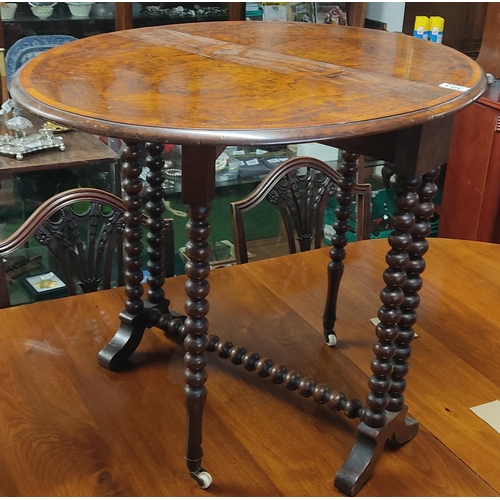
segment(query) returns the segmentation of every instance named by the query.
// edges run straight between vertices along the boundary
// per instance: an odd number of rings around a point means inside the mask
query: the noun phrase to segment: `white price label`
[[[471,89],[468,87],[461,86],[447,83],[443,83],[439,85],[440,87],[463,92],[464,92]]]

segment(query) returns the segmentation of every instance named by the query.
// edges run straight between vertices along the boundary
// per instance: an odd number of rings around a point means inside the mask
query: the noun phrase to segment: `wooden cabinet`
[[[438,236],[444,237],[500,243],[500,84],[490,86],[488,90],[478,101],[457,114],[446,172]]]
[[[445,22],[443,38],[443,44],[447,45],[463,52],[473,57],[477,57],[480,50],[488,3],[486,2],[406,2],[403,26],[403,32],[412,36],[414,26],[415,16],[440,16],[444,18]]]

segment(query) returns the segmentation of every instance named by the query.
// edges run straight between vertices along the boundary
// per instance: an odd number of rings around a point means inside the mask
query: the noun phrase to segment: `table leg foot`
[[[402,445],[411,440],[417,434],[419,425],[417,421],[410,416],[406,415],[404,424],[397,427],[392,437],[389,441],[389,444],[395,447]]]
[[[126,313],[120,313],[121,320],[119,328],[112,339],[98,354],[98,363],[102,366],[112,371],[117,371],[123,368],[124,364],[135,351],[139,345],[141,341],[146,327],[143,321],[137,321],[137,316],[134,317]]]
[[[168,309],[169,301],[165,299],[159,304],[152,305],[147,301],[145,301],[146,308],[139,313],[133,314],[123,311],[120,315],[120,325],[112,340],[98,353],[98,363],[102,366],[112,371],[118,371],[124,368],[125,364],[130,356],[135,352],[141,341],[146,328],[150,328],[156,325],[162,316],[168,314]]]
[[[211,475],[204,469],[200,468],[196,471],[190,471],[190,473],[191,477],[195,479],[195,480],[202,489],[206,489],[211,485],[213,480]]]
[[[357,440],[349,456],[335,477],[334,486],[343,493],[350,496],[356,495],[371,476],[375,466],[387,442],[393,445],[400,445],[412,439],[418,433],[418,422],[407,415],[406,406],[401,412],[387,412],[386,424],[382,427],[376,428],[369,427],[363,422],[359,424]]]
[[[337,344],[337,336],[334,329],[334,326],[336,322],[336,312],[340,283],[343,273],[343,264],[344,263],[332,260],[328,265],[327,271],[328,273],[328,280],[327,297],[323,317],[323,332],[327,345],[334,346]],[[334,246],[330,252],[330,256],[338,254]],[[345,256],[345,252],[342,247],[341,250]]]

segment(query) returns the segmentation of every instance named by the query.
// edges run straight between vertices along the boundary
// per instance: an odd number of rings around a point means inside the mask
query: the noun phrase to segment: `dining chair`
[[[284,162],[270,172],[248,196],[241,200],[231,203],[231,209],[236,263],[240,264],[248,262],[247,244],[243,214],[249,211],[265,200],[278,208],[285,230],[289,253],[294,253],[320,247],[323,237],[323,220],[328,201],[337,191],[342,177],[340,173],[321,160],[308,157],[295,157]],[[353,191],[357,199],[356,240],[370,239],[371,184],[355,184]]]
[[[0,309],[11,306],[8,284],[13,281],[12,274],[6,270],[9,265],[9,255],[22,248],[33,236],[39,245],[47,247],[49,256],[52,260],[49,265],[67,287],[67,295],[74,295],[80,292],[86,293],[109,288],[113,285],[112,276],[118,287],[124,284],[122,245],[124,228],[123,215],[126,209],[122,199],[110,193],[95,188],[76,188],[55,195],[38,207],[13,235],[0,242]],[[174,252],[173,219],[164,219],[163,236],[163,268],[165,277],[174,276]],[[144,214],[143,223],[148,219]]]

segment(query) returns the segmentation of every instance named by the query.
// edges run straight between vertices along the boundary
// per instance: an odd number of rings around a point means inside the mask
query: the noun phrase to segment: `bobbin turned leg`
[[[418,429],[418,423],[406,415],[406,407],[402,405],[396,412],[386,411],[392,380],[391,376],[394,364],[393,358],[398,349],[395,343],[399,333],[398,327],[401,317],[401,308],[404,298],[403,286],[406,282],[406,270],[409,261],[408,250],[412,242],[411,232],[415,222],[414,212],[420,200],[416,191],[421,182],[420,178],[400,178],[401,188],[395,196],[397,210],[391,221],[394,230],[389,237],[390,250],[385,258],[390,267],[383,274],[386,285],[381,294],[382,304],[378,313],[379,323],[376,328],[377,341],[374,346],[375,357],[372,362],[372,375],[369,380],[370,392],[367,397],[368,406],[363,415],[363,421],[358,427],[357,441],[350,454],[335,478],[335,486],[345,494],[354,495],[358,492],[371,475],[374,467],[386,442],[392,440],[402,444],[415,436]]]
[[[147,190],[148,201],[146,208],[148,215],[147,223],[148,261],[147,265],[149,273],[147,301],[142,302],[143,289],[141,282],[143,277],[141,255],[143,247],[141,242],[142,232],[142,215],[141,210],[142,202],[139,194],[142,189],[142,183],[140,179],[141,167],[139,160],[141,154],[137,141],[128,140],[122,157],[124,180],[123,186],[125,191],[124,202],[127,211],[124,215],[125,231],[125,275],[127,299],[124,310],[120,315],[121,322],[118,331],[108,345],[99,352],[98,361],[101,365],[112,370],[119,370],[137,348],[142,338],[145,329],[154,326],[162,314],[168,313],[169,301],[165,299],[162,287],[164,280],[162,246],[163,214],[162,189],[163,176],[162,171],[163,161],[162,156],[163,144],[146,143],[147,155],[146,164],[150,170],[147,177],[149,186]]]
[[[185,311],[187,315],[183,328],[186,335],[184,344],[187,351],[184,358],[185,369],[185,397],[188,423],[187,428],[186,461],[189,472],[203,489],[208,488],[212,481],[210,474],[201,466],[202,452],[202,416],[207,393],[205,386],[207,375],[204,368],[207,362],[207,337],[208,321],[206,317],[209,309],[207,298],[210,288],[207,280],[210,270],[209,261],[210,247],[207,241],[211,229],[207,221],[210,210],[209,205],[215,194],[215,171],[216,149],[212,147],[190,147],[184,146],[182,158],[183,165],[182,188],[182,201],[187,204],[187,212],[190,218],[185,229],[189,240],[186,246],[186,254],[188,258],[185,268],[188,279],[185,286],[187,297]]]
[[[337,338],[334,329],[339,288],[344,269],[343,261],[345,257],[346,253],[344,248],[348,243],[346,234],[349,229],[349,220],[353,198],[352,190],[356,182],[356,175],[358,168],[357,164],[358,154],[343,152],[342,156],[344,161],[338,172],[342,173],[342,178],[339,183],[340,189],[336,196],[338,204],[335,209],[336,221],[334,224],[335,233],[332,239],[332,248],[330,252],[331,261],[328,265],[328,285],[326,302],[323,317],[323,326],[325,339],[328,345],[333,346],[337,344]]]
[[[420,299],[418,293],[422,286],[421,274],[425,268],[424,256],[428,249],[426,238],[431,233],[430,219],[434,213],[434,205],[432,201],[437,193],[437,187],[434,181],[439,176],[440,168],[436,168],[423,176],[421,185],[418,190],[419,202],[414,212],[417,220],[411,231],[412,237],[412,243],[408,249],[409,259],[406,269],[407,279],[403,286],[404,298],[401,307],[401,318],[398,325],[398,336],[395,342],[396,349],[393,360],[393,370],[391,376],[391,387],[389,394],[388,410],[399,411],[404,407],[404,391],[406,387],[406,376],[408,372],[408,359],[411,353],[411,342],[414,337],[413,327],[417,318],[416,310],[419,305]]]

